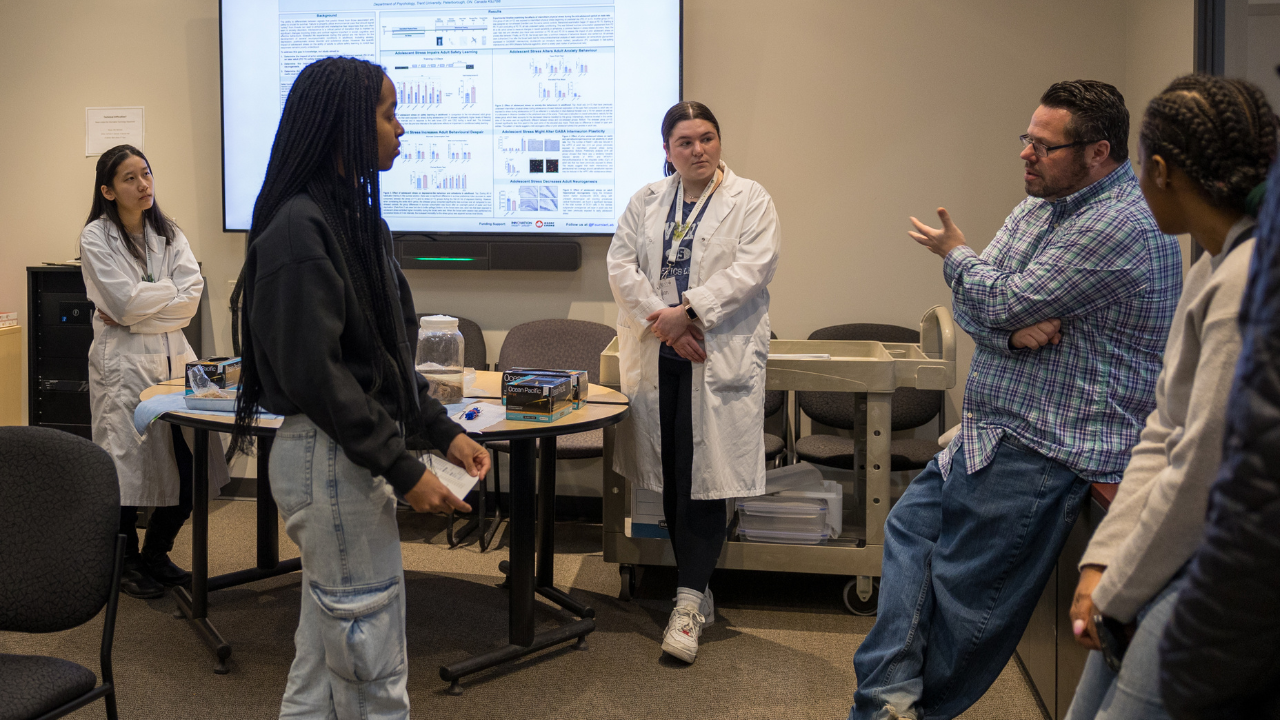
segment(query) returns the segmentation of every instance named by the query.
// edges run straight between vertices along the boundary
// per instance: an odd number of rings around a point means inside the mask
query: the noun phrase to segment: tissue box
[[[549,423],[559,419],[572,412],[574,408],[572,397],[573,383],[569,377],[513,373],[511,378],[504,372],[502,394],[507,420]]]
[[[588,372],[583,370],[570,370],[527,368],[518,367],[504,371],[503,378],[504,385],[510,380],[529,375],[538,375],[556,377],[569,377],[572,383],[571,395],[573,403],[573,409],[579,409],[585,406],[589,387]]]
[[[196,366],[202,367],[206,376],[212,384],[222,389],[234,389],[240,384],[241,361],[239,357],[233,358],[218,357],[186,363],[186,371]],[[194,392],[189,378],[184,371],[185,385],[185,394],[189,395]]]

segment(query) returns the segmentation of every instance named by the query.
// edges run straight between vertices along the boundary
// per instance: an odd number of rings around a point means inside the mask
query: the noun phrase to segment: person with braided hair
[[[1277,151],[1277,119],[1261,91],[1247,81],[1191,74],[1177,79],[1149,103],[1140,132],[1140,188],[1162,232],[1189,235],[1206,251],[1188,272],[1166,346],[1163,367],[1155,391],[1156,408],[1149,416],[1110,508],[1080,560],[1081,575],[1070,612],[1077,641],[1091,650],[1067,720],[1138,720],[1170,718],[1160,695],[1158,646],[1186,578],[1185,567],[1203,537],[1210,487],[1222,459],[1226,410],[1242,342],[1238,318],[1249,273],[1256,223],[1248,198],[1264,180]]]
[[[404,130],[395,117],[396,97],[392,84],[379,65],[351,58],[325,58],[302,69],[287,96],[260,194],[256,200],[244,266],[232,302],[243,362],[232,448],[244,450],[257,407],[285,416],[270,453],[270,482],[287,530],[302,555],[302,595],[295,654],[281,706],[281,718],[409,718],[404,582],[396,514],[397,495],[418,511],[468,510],[406,446],[406,435],[420,436],[475,477],[488,471],[489,457],[427,392],[427,382],[413,367],[417,321],[409,286],[391,252],[391,234],[380,214],[379,172],[392,168]]]

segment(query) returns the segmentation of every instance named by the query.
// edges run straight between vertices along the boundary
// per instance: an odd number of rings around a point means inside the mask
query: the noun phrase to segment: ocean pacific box
[[[571,396],[573,401],[573,409],[579,409],[586,405],[589,384],[588,373],[584,370],[570,370],[515,367],[504,371],[503,380],[504,384],[511,379],[527,375],[543,375],[559,377],[570,377],[573,384]]]
[[[569,377],[545,375],[515,373],[509,380],[505,372],[502,387],[503,403],[506,409],[506,420],[550,423],[563,417],[573,411],[572,389],[574,384]]]
[[[185,365],[187,371],[196,366],[200,366],[211,383],[221,389],[234,389],[240,384],[241,358],[216,357],[203,360],[190,362]],[[184,373],[185,381],[185,395],[194,393],[189,376]]]

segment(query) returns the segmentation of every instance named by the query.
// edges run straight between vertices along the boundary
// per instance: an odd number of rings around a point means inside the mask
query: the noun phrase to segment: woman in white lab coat
[[[121,588],[133,597],[159,597],[166,586],[185,583],[191,574],[175,566],[167,557],[177,534],[191,512],[192,455],[182,433],[172,432],[168,423],[154,423],[141,437],[134,428],[134,412],[143,389],[163,381],[184,376],[186,362],[196,359],[181,330],[197,312],[204,281],[185,236],[155,203],[150,165],[140,150],[123,144],[107,151],[98,159],[91,211],[80,238],[82,272],[89,299],[95,304],[94,337],[89,356],[89,381],[93,440],[113,456],[121,491],[121,531],[128,539]],[[216,435],[210,449],[210,487],[216,491],[228,478]],[[138,506],[154,506],[144,543],[140,550],[136,527]]]
[[[760,495],[764,488],[763,403],[765,365],[770,334],[768,286],[778,262],[780,230],[772,198],[758,183],[739,177],[721,162],[719,122],[704,104],[684,101],[669,109],[661,126],[669,178],[646,186],[634,195],[620,220],[607,257],[610,283],[619,310],[618,327],[622,391],[631,398],[631,418],[619,426],[614,468],[641,488],[662,492],[664,512],[679,572],[677,602],[664,637],[663,651],[686,662],[695,661],[701,629],[715,618],[708,582],[725,542],[726,498]]]

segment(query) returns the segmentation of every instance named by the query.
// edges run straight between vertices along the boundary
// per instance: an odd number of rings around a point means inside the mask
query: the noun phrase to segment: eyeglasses
[[[1050,152],[1060,149],[1077,146],[1090,144],[1097,141],[1080,141],[1052,146],[1048,146],[1043,143],[1031,139],[1029,135],[1023,134],[1018,137],[1021,142],[1024,149],[1028,146],[1032,146],[1037,157],[1042,159],[1047,157]]]

